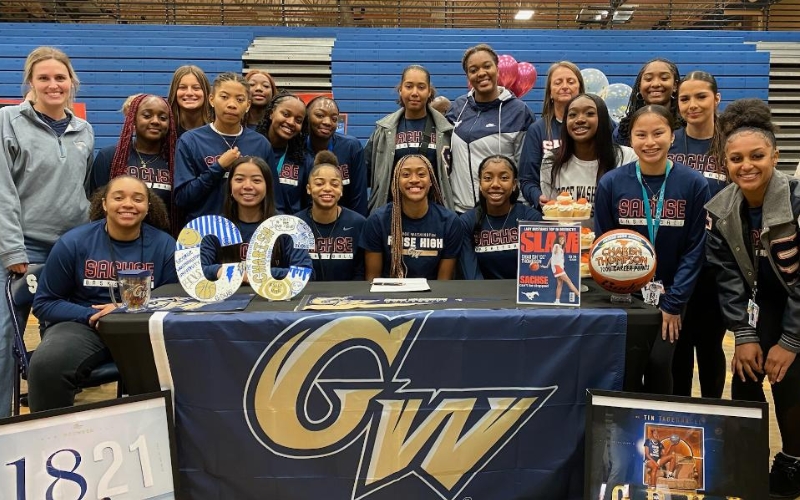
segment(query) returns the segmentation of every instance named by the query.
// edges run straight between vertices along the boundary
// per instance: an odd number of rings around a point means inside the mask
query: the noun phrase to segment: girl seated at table
[[[517,201],[520,193],[517,175],[517,167],[509,157],[495,154],[484,159],[479,166],[478,175],[480,186],[478,206],[459,216],[464,232],[464,242],[462,248],[461,265],[462,273],[465,279],[516,279],[518,263],[518,248],[519,244],[518,227],[519,221],[535,221],[542,220],[542,215],[537,210]]]
[[[598,236],[613,229],[630,229],[649,239],[656,251],[658,265],[653,280],[645,286],[662,312],[662,325],[658,332],[653,333],[653,343],[646,366],[634,368],[644,371],[644,392],[669,395],[672,391],[672,358],[681,327],[681,317],[703,264],[705,215],[704,205],[709,197],[708,186],[703,176],[691,168],[679,163],[674,163],[666,157],[673,138],[673,117],[670,111],[660,105],[648,105],[638,110],[630,119],[631,143],[639,160],[616,168],[602,177],[597,187],[595,210],[595,231]]]
[[[365,219],[362,215],[338,204],[342,196],[343,186],[342,174],[338,166],[336,155],[332,152],[324,150],[316,154],[314,166],[309,175],[307,190],[313,203],[310,207],[297,213],[296,216],[306,222],[312,230],[315,240],[315,249],[311,254],[314,270],[313,279],[317,281],[344,281],[364,279],[364,266],[363,251],[358,245],[360,236]]]
[[[272,101],[264,118],[257,128],[258,133],[266,137],[272,147],[272,156],[265,159],[276,169],[276,197],[277,209],[289,214],[295,213],[308,206],[308,199],[305,190],[308,179],[308,174],[313,164],[313,158],[310,153],[306,152],[305,143],[301,132],[306,115],[306,105],[297,95],[281,91]]]
[[[187,132],[181,136],[176,147],[175,170],[175,204],[185,212],[187,221],[203,215],[217,214],[221,212],[225,182],[234,161],[241,157],[250,155],[265,158],[271,158],[272,150],[268,142],[260,134],[242,126],[244,116],[250,106],[249,87],[241,75],[229,72],[220,74],[214,82],[210,99],[215,118],[212,123]]]
[[[597,183],[603,175],[620,165],[627,164],[636,160],[636,154],[632,148],[613,144],[611,122],[605,102],[599,97],[593,94],[580,94],[569,101],[566,108],[564,125],[561,129],[560,147],[545,153],[541,166],[541,193],[548,201],[546,207],[555,206],[557,197],[563,191],[569,192],[575,200],[586,199],[588,203],[594,203]]]
[[[256,230],[264,221],[279,213],[276,209],[272,176],[270,168],[263,159],[256,157],[243,157],[234,161],[230,168],[230,173],[224,194],[222,216],[234,223],[241,233],[243,243],[240,248],[239,257],[241,261],[246,260],[248,244]],[[272,276],[277,279],[284,278],[290,266],[312,268],[312,262],[307,250],[296,249],[290,236],[282,235],[278,239],[272,255]],[[222,271],[221,258],[221,248],[217,237],[205,236],[201,248],[201,258],[205,277],[213,281],[219,279]],[[246,274],[243,281],[248,282]]]
[[[430,162],[424,155],[406,155],[399,160],[394,170],[392,185],[392,197],[393,201],[375,210],[367,219],[362,232],[360,245],[365,251],[365,274],[367,282],[379,277],[401,278],[405,277],[447,280],[452,279],[462,244],[463,232],[456,215],[442,206],[442,196]]]
[[[90,222],[66,233],[56,243],[43,269],[33,304],[33,312],[40,321],[47,324],[42,341],[31,359],[28,383],[30,410],[37,411],[71,406],[81,381],[88,376],[93,368],[111,361],[111,353],[94,330],[99,319],[114,310],[115,306],[109,299],[109,284],[115,284],[118,270],[152,270],[154,287],[177,282],[174,260],[175,241],[167,232],[168,220],[164,204],[141,180],[128,176],[121,176],[113,179],[93,197],[90,209]]]

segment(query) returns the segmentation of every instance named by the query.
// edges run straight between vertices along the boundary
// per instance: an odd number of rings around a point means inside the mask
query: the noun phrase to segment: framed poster
[[[175,480],[177,468],[174,437],[171,421],[172,412],[170,391],[129,397],[93,404],[42,412],[0,420],[0,498],[21,500],[60,499],[111,499],[118,500],[175,499]]]
[[[668,498],[672,500],[754,500],[768,498],[769,453],[767,404],[763,403],[649,395],[590,390],[588,394],[586,439],[585,500],[651,500]]]

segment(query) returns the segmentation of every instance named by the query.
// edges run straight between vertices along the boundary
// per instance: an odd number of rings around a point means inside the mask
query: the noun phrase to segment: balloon
[[[610,115],[617,123],[624,117],[627,111],[629,99],[633,89],[628,85],[623,83],[615,83],[608,86],[603,97]]]
[[[498,58],[498,85],[505,87],[510,87],[516,81],[518,74],[518,67],[517,62],[511,55],[500,55]]]
[[[602,97],[602,94],[609,85],[609,82],[605,74],[600,70],[593,68],[587,68],[580,71],[584,81],[585,92],[589,93],[593,93]]]
[[[530,62],[522,62],[517,64],[518,68],[517,72],[518,74],[516,81],[510,86],[510,89],[519,99],[532,89],[535,84],[537,77],[537,70]]]

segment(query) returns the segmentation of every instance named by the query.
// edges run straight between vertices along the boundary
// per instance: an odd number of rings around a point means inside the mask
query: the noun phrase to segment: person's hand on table
[[[731,363],[731,369],[734,374],[739,376],[742,382],[746,382],[746,376],[754,381],[758,381],[758,377],[756,373],[763,374],[763,351],[758,343],[753,342],[739,345],[736,346],[734,356]]]
[[[112,303],[107,304],[103,304],[95,305],[90,306],[98,312],[93,315],[89,318],[89,326],[97,329],[97,324],[99,319],[114,310],[117,306]]]
[[[795,360],[797,354],[787,350],[779,345],[774,345],[769,351],[764,365],[764,369],[769,379],[770,383],[774,384],[782,381],[788,369]]]
[[[682,327],[680,314],[671,314],[662,310],[662,340],[666,340],[669,338],[670,343],[674,343],[679,337],[679,332]]]

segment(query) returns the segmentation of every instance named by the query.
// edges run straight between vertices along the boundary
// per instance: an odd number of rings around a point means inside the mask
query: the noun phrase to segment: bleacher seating
[[[479,30],[343,28],[294,28],[280,27],[119,25],[4,23],[0,46],[0,98],[19,98],[23,63],[28,51],[40,45],[60,46],[71,57],[82,83],[78,100],[87,106],[88,118],[96,130],[96,148],[115,143],[123,120],[118,110],[126,96],[142,91],[166,95],[173,70],[183,64],[198,64],[212,78],[221,71],[242,71],[243,55],[255,37],[336,38],[331,55],[332,90],[342,112],[348,113],[348,133],[366,141],[377,119],[397,109],[395,89],[404,66],[415,62],[428,68],[439,93],[454,99],[466,91],[466,81],[460,62],[464,49],[480,42],[490,43],[497,51],[534,64],[540,74],[534,89],[523,98],[536,114],[540,114],[546,70],[552,62],[567,59],[583,68],[592,67],[602,70],[612,83],[632,83],[642,63],[658,55],[676,61],[682,73],[701,68],[718,77],[724,105],[743,96],[767,99],[769,84],[769,53],[756,51],[755,41],[800,41],[800,34],[781,32],[683,31]]]

